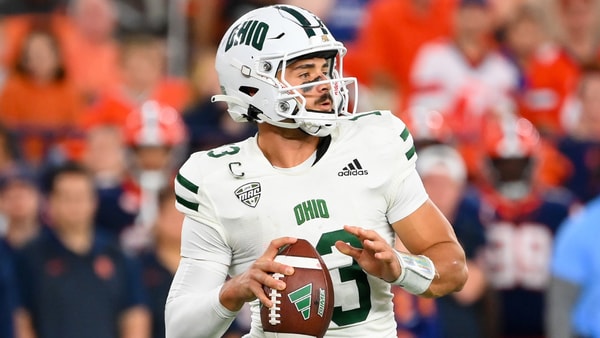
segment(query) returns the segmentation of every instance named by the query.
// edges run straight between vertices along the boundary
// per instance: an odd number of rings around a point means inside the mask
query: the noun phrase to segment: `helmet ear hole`
[[[255,87],[245,86],[240,86],[239,89],[240,92],[244,93],[249,96],[252,97],[257,93],[259,89]]]

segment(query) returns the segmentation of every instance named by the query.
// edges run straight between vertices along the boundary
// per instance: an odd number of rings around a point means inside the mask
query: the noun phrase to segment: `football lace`
[[[276,325],[281,323],[280,319],[280,313],[279,313],[281,301],[281,294],[278,290],[271,288],[271,291],[269,295],[273,305],[269,310],[269,323],[272,325]],[[274,273],[272,277],[278,280],[285,276],[279,273]]]

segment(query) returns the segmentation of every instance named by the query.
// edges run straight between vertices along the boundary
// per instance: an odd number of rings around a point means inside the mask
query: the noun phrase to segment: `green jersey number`
[[[229,146],[225,146],[220,148],[209,151],[207,154],[209,157],[218,158],[219,158],[226,155],[233,155],[239,152],[241,147],[230,145]]]
[[[332,321],[339,326],[349,325],[365,321],[371,308],[371,293],[369,283],[366,274],[354,259],[350,265],[339,267],[338,269],[341,283],[354,281],[356,285],[358,292],[356,296],[360,307],[350,310],[343,311],[342,306],[335,307],[333,312]],[[355,247],[362,247],[360,241],[354,236],[343,230],[338,230],[328,233],[324,233],[317,244],[316,249],[321,256],[333,253],[332,248],[337,240],[340,240],[349,243]]]

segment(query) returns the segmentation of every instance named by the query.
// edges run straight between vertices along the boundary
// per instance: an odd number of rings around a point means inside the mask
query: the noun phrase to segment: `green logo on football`
[[[312,286],[312,282],[288,294],[288,297],[295,306],[297,310],[301,313],[304,320],[308,320],[310,317],[311,300]]]

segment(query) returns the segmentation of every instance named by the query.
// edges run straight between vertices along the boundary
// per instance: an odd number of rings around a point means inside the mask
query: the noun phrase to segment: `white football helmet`
[[[349,85],[353,85],[353,107],[356,107],[357,87],[355,78],[344,78],[342,73],[343,59],[346,49],[341,42],[336,41],[320,19],[309,11],[289,5],[277,5],[261,8],[251,11],[240,18],[227,30],[218,48],[216,58],[216,66],[223,95],[214,95],[212,101],[225,101],[228,105],[228,112],[234,120],[239,122],[250,121],[265,122],[284,128],[300,128],[308,134],[316,136],[325,136],[329,134],[339,119],[348,119],[354,111],[349,112]],[[305,56],[326,58],[330,63],[330,73],[327,78],[298,86],[293,86],[283,80],[286,67],[292,60]],[[301,93],[301,89],[324,84],[330,84],[329,93],[333,101],[333,110],[328,112],[310,110],[306,109],[306,100]]]

